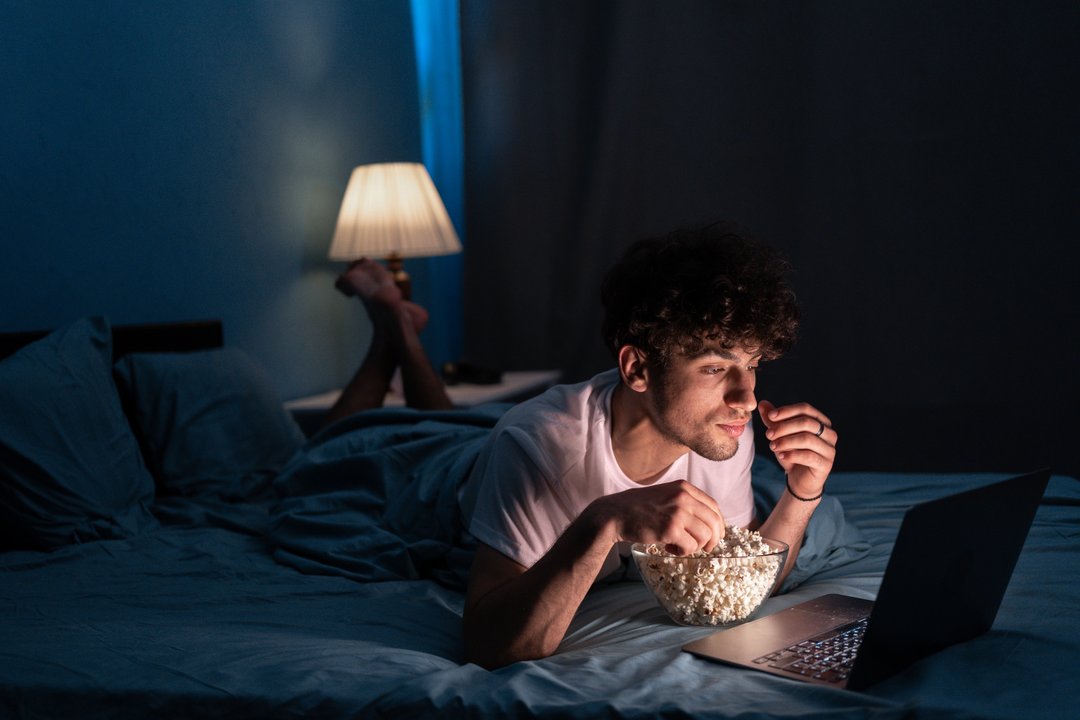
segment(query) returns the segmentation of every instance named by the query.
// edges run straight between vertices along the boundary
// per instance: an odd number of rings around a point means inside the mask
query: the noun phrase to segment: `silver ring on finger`
[[[819,429],[814,433],[816,437],[821,437],[826,428],[824,421],[819,420]]]

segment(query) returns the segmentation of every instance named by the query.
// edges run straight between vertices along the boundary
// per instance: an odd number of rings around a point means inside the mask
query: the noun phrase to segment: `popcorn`
[[[643,577],[662,605],[677,622],[689,625],[721,625],[744,619],[756,610],[772,589],[786,554],[778,547],[770,546],[758,532],[729,525],[724,539],[710,551],[699,551],[688,557],[672,556],[655,544],[640,546],[646,555],[636,555]]]

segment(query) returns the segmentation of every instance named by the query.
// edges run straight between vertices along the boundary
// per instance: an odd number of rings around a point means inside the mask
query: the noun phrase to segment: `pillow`
[[[212,350],[184,353],[131,354],[121,359],[115,367],[116,378],[142,444],[149,467],[157,481],[160,495],[215,497],[230,500],[247,498],[264,489],[306,440],[262,370],[242,352],[231,347]]]
[[[113,379],[111,331],[105,318],[86,318],[60,329],[0,362],[0,544],[5,549],[50,549],[72,543],[132,536],[155,523],[146,506],[153,500],[154,485],[122,409]]]

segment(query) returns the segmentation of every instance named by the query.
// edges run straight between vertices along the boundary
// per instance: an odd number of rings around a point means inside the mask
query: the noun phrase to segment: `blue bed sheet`
[[[268,494],[243,504],[191,499],[162,500],[154,507],[161,529],[132,538],[69,546],[53,552],[8,552],[0,557],[0,716],[143,717],[356,717],[767,718],[1058,718],[1074,716],[1080,695],[1073,677],[1080,653],[1080,481],[1053,476],[992,632],[929,658],[862,694],[814,686],[701,660],[680,651],[682,645],[710,631],[673,624],[640,582],[600,586],[590,593],[556,656],[490,671],[460,661],[460,624],[463,596],[454,586],[460,528],[451,524],[431,533],[403,529],[393,503],[422,499],[406,513],[436,522],[447,500],[445,484],[464,470],[447,456],[466,464],[469,444],[482,435],[485,419],[469,414],[459,437],[447,441],[448,428],[399,423],[396,437],[426,445],[445,473],[438,483],[422,472],[401,485],[397,469],[363,499],[381,529],[363,537],[380,539],[391,573],[366,579],[367,572],[385,573],[384,565],[334,546],[335,527],[342,538],[358,536],[347,514],[358,511],[350,487],[337,511],[325,501],[344,477],[360,488],[370,465],[357,474],[328,472],[321,487],[294,474],[294,505]],[[843,535],[821,545],[815,571],[767,603],[769,613],[827,591],[874,597],[903,512],[914,503],[998,479],[1001,475],[838,473],[830,480],[829,493],[843,510],[840,525],[818,531]],[[328,434],[342,444],[362,428],[349,425]],[[371,451],[383,468],[396,463]],[[759,498],[768,503],[768,481]]]

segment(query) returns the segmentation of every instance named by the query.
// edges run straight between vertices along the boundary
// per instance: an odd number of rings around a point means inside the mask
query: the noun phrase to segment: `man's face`
[[[734,455],[757,402],[754,393],[760,354],[740,347],[729,350],[714,345],[706,347],[704,353],[690,357],[678,353],[666,368],[651,374],[652,420],[661,434],[669,440],[685,446],[707,459],[718,461],[728,459]]]

